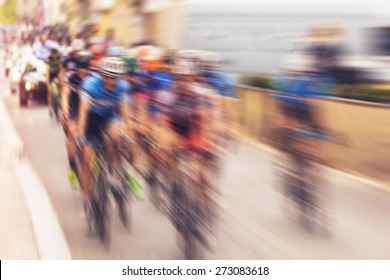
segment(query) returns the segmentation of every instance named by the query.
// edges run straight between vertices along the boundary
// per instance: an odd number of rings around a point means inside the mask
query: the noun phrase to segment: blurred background
[[[152,45],[171,50],[191,49],[212,51],[221,55],[225,61],[221,72],[233,79],[238,99],[230,102],[228,109],[237,136],[236,147],[226,155],[223,163],[225,171],[221,183],[223,198],[217,246],[206,254],[206,259],[390,259],[390,109],[390,2],[386,0],[328,1],[288,0],[11,0],[0,0],[0,45],[5,61],[15,52],[26,54],[21,46],[36,44],[43,30],[51,30],[51,40],[68,47],[77,38],[86,43],[102,41],[128,49],[141,45]],[[24,145],[23,152],[47,191],[73,259],[180,259],[184,257],[181,248],[177,244],[177,233],[167,217],[157,210],[148,199],[132,201],[132,232],[123,229],[116,218],[112,221],[113,235],[109,251],[85,233],[83,208],[79,193],[70,189],[66,173],[67,165],[66,149],[62,130],[48,119],[46,107],[34,103],[28,108],[21,108],[15,84],[19,83],[20,75],[1,75],[1,101],[10,117],[10,124],[0,123],[0,145],[7,146],[8,124],[14,126]],[[323,143],[314,153],[321,158],[322,167],[316,171],[320,179],[322,207],[324,229],[315,234],[304,230],[289,218],[292,211],[286,208],[277,186],[280,175],[277,168],[285,162],[278,155],[277,143],[269,139],[274,123],[279,119],[275,96],[283,90],[278,81],[279,75],[308,71],[314,69],[332,79],[332,89],[322,91],[313,101],[324,126],[333,131],[341,143]],[[0,258],[41,258],[39,245],[32,229],[29,209],[20,191],[13,187],[23,184],[14,173],[19,167],[3,159],[0,165],[1,220],[0,239]],[[6,203],[11,195],[14,203]],[[7,213],[17,213],[12,219]],[[1,69],[9,67],[4,62]]]
[[[66,41],[68,37],[101,38],[112,40],[124,47],[129,47],[146,42],[169,49],[195,49],[212,50],[221,54],[228,62],[224,70],[236,75],[246,73],[272,73],[278,70],[282,60],[288,54],[302,53],[310,42],[306,33],[310,28],[320,27],[334,29],[334,40],[343,47],[343,55],[347,66],[367,68],[384,66],[379,62],[386,60],[389,22],[386,1],[376,0],[369,3],[363,0],[359,1],[307,1],[303,0],[289,1],[246,0],[240,1],[226,0],[222,1],[214,0],[171,0],[127,1],[123,0],[49,1],[28,0],[14,1],[3,1],[1,18],[5,31],[18,26],[18,31],[12,35],[32,39],[39,30],[49,27],[54,28],[59,41]]]

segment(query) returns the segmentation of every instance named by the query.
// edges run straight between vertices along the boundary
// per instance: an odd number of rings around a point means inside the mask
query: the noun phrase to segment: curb
[[[0,151],[6,154],[6,160],[16,169],[15,172],[18,176],[24,198],[28,208],[32,223],[34,236],[37,243],[38,253],[41,260],[68,260],[72,259],[69,247],[64,234],[62,230],[48,194],[43,184],[28,160],[24,158],[24,145],[18,133],[13,125],[10,117],[4,105],[2,98],[0,98],[0,127],[4,132],[5,148]]]
[[[3,139],[6,146],[1,148],[1,154],[7,159],[11,161],[18,160],[23,156],[24,150],[24,145],[20,137],[12,125],[12,121],[8,114],[5,106],[2,100],[0,102],[0,128],[6,132],[2,134]]]
[[[59,223],[48,194],[44,186],[29,161],[25,159],[22,159],[19,164],[18,173],[24,195],[30,212],[35,236],[41,259],[46,260],[71,260],[71,254],[64,234]]]

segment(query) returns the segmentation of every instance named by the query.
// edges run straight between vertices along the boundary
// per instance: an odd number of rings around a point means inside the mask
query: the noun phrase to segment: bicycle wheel
[[[88,236],[92,236],[96,234],[97,230],[96,229],[96,225],[94,213],[94,210],[91,204],[85,201],[84,202],[84,211],[86,224],[87,230],[87,234]]]
[[[299,212],[299,221],[304,228],[310,232],[312,232],[316,226],[317,206],[316,188],[317,188],[315,180],[313,180],[311,174],[313,166],[309,161],[310,159],[300,155],[300,160],[295,163],[296,167],[295,184],[295,191],[294,196],[296,207]]]
[[[185,244],[184,251],[186,260],[194,260],[198,259],[197,250],[197,237],[196,239],[190,228],[187,228],[183,236]]]
[[[104,172],[100,172],[97,186],[95,194],[95,205],[94,209],[95,219],[96,226],[100,241],[107,248],[109,248],[110,240],[110,232],[109,228],[110,224],[108,207],[109,209],[109,199],[107,191],[107,181],[105,180],[106,176],[105,176]]]
[[[185,230],[183,233],[183,237],[185,242],[184,251],[187,260],[196,260],[203,259],[206,247],[209,248],[209,241],[206,234],[207,229],[207,218],[205,215],[206,213],[199,208],[194,200],[187,196],[185,201],[185,206],[182,207],[185,212]]]
[[[118,206],[118,212],[120,220],[122,224],[127,230],[131,230],[131,207],[128,207],[128,201],[127,194],[124,192],[127,192],[127,187],[123,186],[112,186],[111,184],[111,191],[113,195]]]
[[[161,183],[158,177],[158,169],[155,163],[155,160],[151,160],[150,162],[152,162],[151,169],[149,170],[149,174],[147,177],[147,181],[149,186],[150,198],[151,201],[157,210],[161,211],[163,210],[162,205],[162,197],[161,190],[162,188]]]
[[[51,90],[52,100],[52,109],[54,113],[56,121],[59,122],[60,120],[60,112],[59,114],[60,106],[60,96],[59,89],[56,83],[52,83],[51,86],[52,92]]]

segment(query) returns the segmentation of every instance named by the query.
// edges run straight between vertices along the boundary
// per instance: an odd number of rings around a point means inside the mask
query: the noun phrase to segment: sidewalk
[[[35,238],[31,217],[19,182],[15,173],[14,167],[10,166],[6,166],[3,162],[0,167],[0,225],[0,259],[39,259],[40,257]]]
[[[13,129],[1,96],[0,97],[0,259],[40,259],[39,252],[35,238],[33,225],[24,194],[16,170],[18,163],[19,156],[23,146],[18,136]],[[3,87],[9,86],[5,84],[0,87],[4,93]]]
[[[1,99],[0,102],[0,194],[0,259],[39,259],[39,253],[36,242],[31,218],[16,171],[18,163],[18,156],[16,152],[20,144],[17,139],[10,139],[15,136],[9,132],[9,125],[4,106]]]
[[[23,159],[23,151],[24,145],[14,127],[4,105],[2,97],[0,95],[0,259],[70,259],[71,257],[66,241],[46,191],[38,177],[27,159]]]

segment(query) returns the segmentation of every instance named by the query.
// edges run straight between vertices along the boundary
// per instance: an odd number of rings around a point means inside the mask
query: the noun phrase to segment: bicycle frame
[[[173,184],[171,198],[172,204],[171,215],[171,219],[178,231],[183,237],[185,244],[185,253],[187,258],[191,259],[201,257],[199,249],[196,245],[198,241],[204,246],[209,248],[208,240],[204,233],[205,228],[212,232],[212,229],[216,215],[213,211],[217,208],[215,202],[210,194],[214,186],[210,180],[200,168],[202,164],[201,158],[197,157],[193,157],[194,153],[183,149],[174,153],[172,163],[176,166],[173,176]]]

